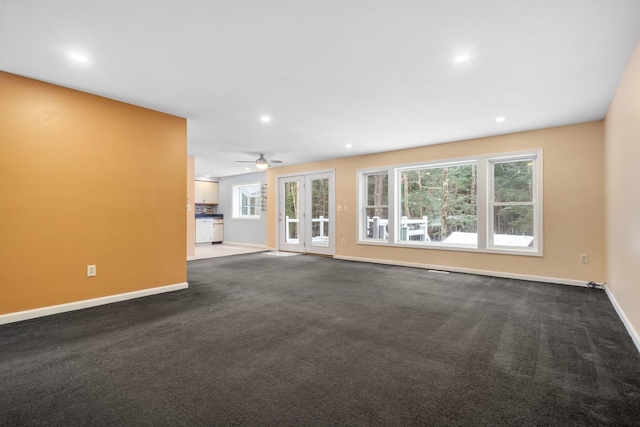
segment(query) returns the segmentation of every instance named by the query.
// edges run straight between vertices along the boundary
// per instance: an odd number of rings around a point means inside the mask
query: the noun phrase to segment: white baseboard
[[[262,244],[256,244],[240,242],[234,242],[226,241],[226,239],[223,243],[225,244],[237,246],[254,247],[256,248],[267,249],[266,245]]]
[[[623,323],[631,337],[639,352],[640,352],[640,336],[631,323],[622,309],[619,305],[616,299],[606,286],[605,290],[612,304]]]
[[[487,276],[506,278],[521,280],[541,282],[576,286],[587,287],[587,281],[539,276],[484,270],[437,265],[385,260],[335,255],[334,258],[344,260],[401,266],[412,267],[426,269],[464,273]]]
[[[196,256],[188,256],[186,260],[188,261],[192,261],[198,259]]]
[[[185,282],[176,284],[113,295],[69,303],[17,312],[0,315],[0,325],[27,320],[56,314],[88,308],[132,299],[188,288],[188,283]]]

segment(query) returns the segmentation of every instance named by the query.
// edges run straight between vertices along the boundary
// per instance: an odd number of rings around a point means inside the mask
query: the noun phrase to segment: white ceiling
[[[220,177],[248,172],[234,160],[254,160],[260,152],[283,161],[286,165],[603,119],[640,32],[640,0],[224,0],[0,0],[0,69],[188,118],[188,152],[196,157],[196,174]],[[88,63],[80,63],[69,58],[70,51],[87,55]],[[453,60],[463,53],[471,57],[466,63]],[[259,121],[263,114],[273,117],[270,124]],[[498,115],[507,119],[496,124]]]

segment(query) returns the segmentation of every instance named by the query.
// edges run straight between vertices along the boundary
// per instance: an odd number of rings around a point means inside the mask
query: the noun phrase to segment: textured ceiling
[[[218,177],[248,172],[234,160],[254,160],[259,152],[284,161],[285,165],[603,119],[640,32],[640,0],[413,0],[273,0],[217,1],[121,0],[99,1],[75,0],[3,0],[0,4],[0,69],[188,118],[188,152],[196,157],[196,174]],[[68,58],[71,51],[88,56],[85,64]],[[262,123],[260,115],[270,115],[272,122]],[[459,55],[469,55],[468,61],[455,62]]]

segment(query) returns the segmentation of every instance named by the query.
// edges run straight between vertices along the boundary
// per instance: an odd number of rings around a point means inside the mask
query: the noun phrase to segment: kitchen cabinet
[[[195,181],[194,190],[194,203],[218,204],[218,182],[202,181]]]

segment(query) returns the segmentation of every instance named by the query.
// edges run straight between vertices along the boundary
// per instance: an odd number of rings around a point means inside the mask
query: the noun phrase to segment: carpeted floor
[[[298,426],[421,425],[638,425],[640,421],[640,355],[603,291],[575,287],[457,274],[445,275],[418,269],[357,263],[310,256],[280,257],[251,254],[195,261],[188,263],[190,289],[0,327],[0,426],[44,425],[166,426],[263,425]]]

